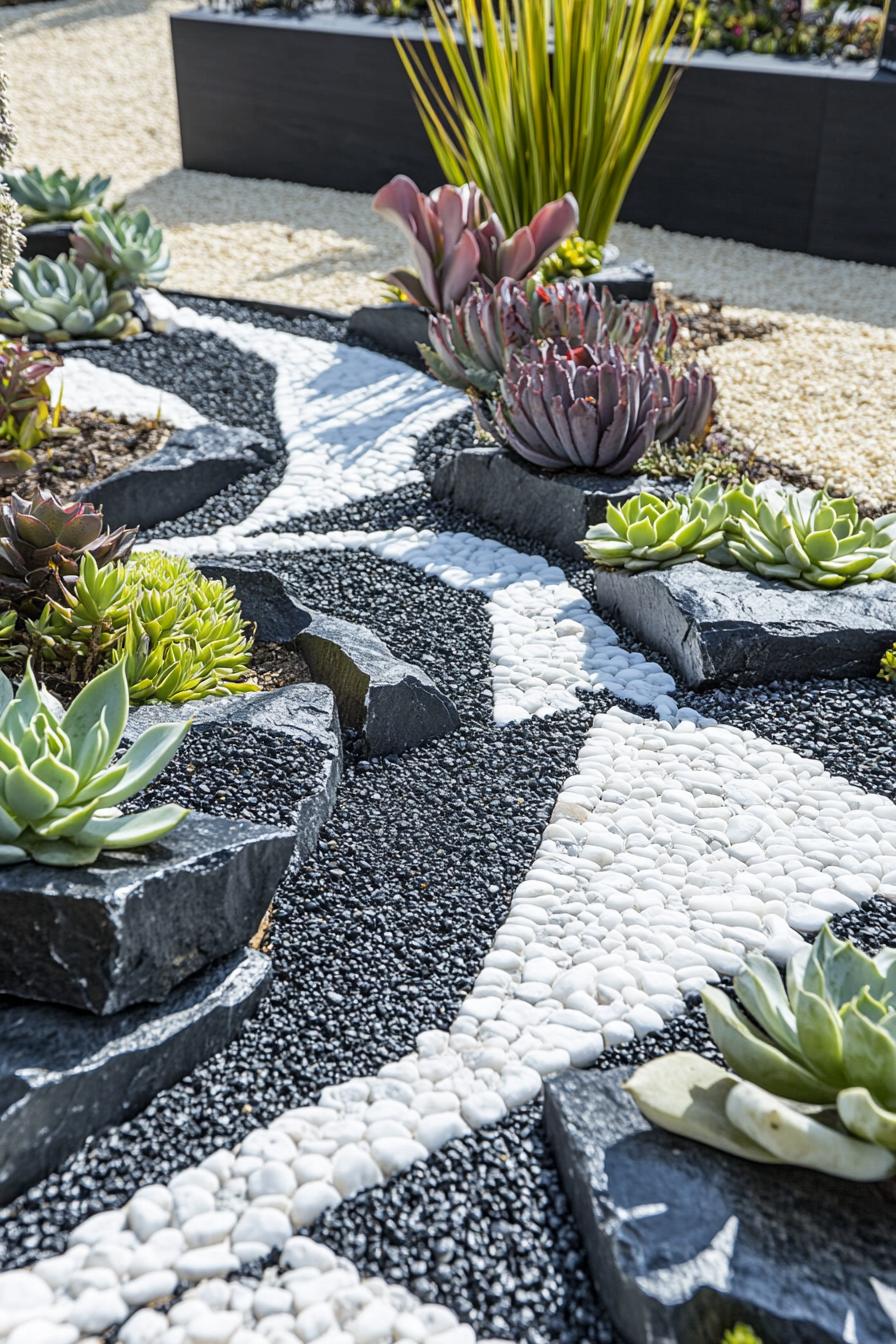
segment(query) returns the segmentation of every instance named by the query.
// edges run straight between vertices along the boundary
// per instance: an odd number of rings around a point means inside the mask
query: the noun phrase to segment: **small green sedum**
[[[72,867],[93,864],[103,849],[120,850],[143,846],[164,837],[188,815],[185,808],[170,804],[123,816],[117,806],[144,788],[171,760],[188,730],[189,722],[155,725],[144,732],[118,760],[112,763],[126,724],[129,702],[126,669],[120,661],[90,681],[66,710],[37,683],[29,662],[17,693],[6,676],[0,671],[0,865],[10,865],[30,859],[53,866]]]

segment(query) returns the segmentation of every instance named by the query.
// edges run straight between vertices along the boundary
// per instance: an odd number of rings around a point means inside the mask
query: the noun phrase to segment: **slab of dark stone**
[[[655,275],[654,267],[641,258],[630,262],[613,261],[594,274],[584,277],[585,282],[607,288],[614,299],[647,300],[652,298]]]
[[[431,487],[434,498],[448,500],[456,509],[476,515],[514,533],[547,543],[563,554],[582,559],[581,541],[589,527],[605,520],[608,504],[620,505],[643,490],[672,495],[682,482],[631,474],[621,476],[573,471],[547,472],[531,466],[496,444],[471,445],[444,457],[436,468]]]
[[[67,1008],[0,998],[0,1206],[51,1171],[89,1136],[140,1111],[157,1093],[169,1087],[228,1044],[255,1011],[268,985],[272,970],[268,958],[255,950],[243,949],[181,984],[160,1006],[142,1006],[111,1017],[98,1017]]]
[[[650,1126],[621,1086],[630,1068],[605,1072],[571,1071],[547,1082],[545,1097],[546,1128],[583,1241],[597,1290],[627,1344],[718,1344],[724,1331],[740,1321],[750,1324],[765,1344],[840,1344],[846,1337],[867,1344],[890,1344],[893,1338],[892,1301],[896,1292],[896,1271],[891,1234],[896,1201],[894,1183],[854,1184],[799,1168],[756,1165]]]
[[[359,307],[351,315],[348,322],[348,332],[364,337],[383,350],[407,358],[420,359],[417,343],[426,342],[428,331],[428,316],[424,310],[413,304],[398,302]]]
[[[875,675],[884,650],[896,640],[896,584],[883,581],[831,590],[804,590],[779,581],[766,580],[740,569],[721,569],[696,562],[633,574],[623,570],[595,570],[594,591],[598,608],[667,658],[678,679],[690,689],[725,684],[757,685],[779,680],[817,677],[840,678]]]
[[[23,230],[24,242],[22,252],[23,258],[30,259],[40,256],[45,256],[55,260],[61,254],[66,253],[71,249],[70,237],[76,225],[71,221],[48,221],[29,225]]]
[[[191,734],[210,732],[225,724],[238,724],[250,730],[270,730],[285,737],[284,751],[288,751],[289,739],[321,747],[321,763],[316,775],[309,779],[293,816],[294,840],[293,857],[300,862],[315,849],[321,828],[332,813],[342,772],[342,741],[334,696],[326,686],[315,683],[298,683],[267,692],[253,692],[178,705],[147,705],[134,710],[129,717],[124,736],[125,743],[132,741],[153,724],[187,718],[192,720]]]
[[[365,627],[317,612],[298,601],[272,571],[203,562],[198,568],[211,577],[222,578],[235,588],[245,616],[256,624],[259,640],[297,644],[315,680],[329,687],[335,696],[342,726],[359,730],[371,755],[379,756],[399,753],[457,729],[461,720],[453,703],[420,667],[395,657],[379,637]]]
[[[85,868],[55,868],[28,862],[0,869],[0,993],[73,1007],[107,1016],[139,1002],[161,1002],[176,985],[201,968],[249,941],[259,926],[293,851],[294,834],[288,829],[193,813],[164,839],[142,849],[101,855],[97,862]]]
[[[111,528],[123,525],[145,528],[176,518],[199,507],[209,499],[245,476],[272,463],[278,452],[271,442],[253,430],[209,422],[192,428],[175,430],[160,450],[79,491],[80,497],[103,509],[105,520]]]

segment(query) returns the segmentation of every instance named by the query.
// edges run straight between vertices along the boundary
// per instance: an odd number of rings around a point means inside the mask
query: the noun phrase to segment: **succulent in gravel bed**
[[[113,531],[104,528],[102,512],[90,504],[78,502],[63,503],[48,491],[37,489],[29,499],[14,493],[0,503],[0,594],[21,609],[46,598],[59,598],[76,583],[83,559],[89,554],[100,568],[126,558],[130,552],[138,530],[120,527]]]
[[[97,175],[85,180],[78,175],[67,175],[61,167],[46,175],[37,166],[29,169],[6,169],[2,175],[13,198],[19,205],[25,225],[44,222],[71,221],[82,219],[101,203],[111,179]]]
[[[877,579],[892,579],[896,573],[896,514],[875,519],[861,518],[854,498],[832,498],[824,490],[789,492],[779,489],[758,490],[748,480],[726,493],[726,546],[738,564],[762,577],[783,579],[798,587],[831,589]]]
[[[716,483],[702,484],[698,479],[692,491],[678,493],[670,500],[645,491],[616,506],[609,503],[605,521],[592,527],[581,544],[586,556],[602,566],[637,571],[674,565],[705,558],[723,544],[725,511],[723,487]]]
[[[538,279],[545,284],[555,280],[590,275],[600,270],[602,265],[603,249],[600,244],[576,234],[566,239],[550,254],[545,258],[538,270]]]
[[[76,225],[72,237],[72,253],[80,266],[91,265],[106,275],[109,283],[116,288],[139,284],[146,286],[161,284],[170,267],[170,254],[161,228],[154,225],[147,211],[142,208],[132,215],[121,211],[116,213],[100,208]]]
[[[56,353],[44,350],[32,350],[19,343],[4,342],[0,344],[0,481],[13,479],[35,463],[31,451],[44,441],[74,435],[76,430],[61,423],[62,406],[61,395],[54,404],[47,379],[51,371],[62,364],[62,357]],[[13,445],[3,450],[2,443]]]
[[[491,287],[503,278],[523,279],[575,228],[578,211],[571,194],[542,206],[528,225],[521,227],[510,238],[486,197],[472,182],[459,187],[445,184],[426,195],[407,176],[398,175],[380,189],[373,201],[373,209],[397,226],[410,244],[417,271],[395,270],[386,279],[415,304],[438,314],[461,300],[475,282]]]
[[[616,302],[605,287],[601,292],[576,280],[534,285],[504,279],[492,290],[474,287],[461,302],[444,313],[429,317],[429,346],[419,347],[430,373],[451,387],[493,394],[512,354],[535,340],[567,339],[573,345],[618,345],[632,357],[642,348],[650,348],[658,359],[668,359],[679,328],[674,314],[662,314],[655,303]]]
[[[35,338],[49,343],[92,338],[122,340],[138,333],[142,325],[132,311],[134,296],[129,288],[109,288],[105,275],[91,264],[80,265],[63,257],[54,261],[45,257],[37,257],[29,261],[21,259],[15,263],[9,286],[0,291],[0,333],[10,336]]]
[[[152,726],[113,764],[127,719],[129,703],[125,670],[121,663],[106,670],[85,686],[65,712],[60,702],[39,687],[29,664],[16,694],[6,676],[0,672],[0,864],[13,864],[29,858],[54,866],[81,866],[93,863],[103,849],[130,849],[150,843],[169,833],[186,816],[186,809],[172,804],[123,816],[116,805],[132,797],[156,776],[174,756],[190,725],[186,722]]]
[[[500,383],[493,410],[478,408],[480,423],[524,459],[547,471],[574,467],[616,475],[626,474],[651,443],[705,431],[715,391],[711,375],[695,367],[676,375],[658,363],[645,347],[631,360],[619,345],[573,346],[564,341],[531,345],[513,356]]]

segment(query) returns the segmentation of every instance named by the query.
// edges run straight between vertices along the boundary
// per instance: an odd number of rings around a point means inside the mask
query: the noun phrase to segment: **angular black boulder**
[[[431,484],[433,498],[449,500],[456,509],[473,514],[516,533],[544,543],[566,555],[582,559],[580,543],[589,528],[605,519],[608,504],[620,505],[643,490],[670,496],[682,482],[639,475],[612,476],[602,473],[567,471],[547,472],[530,465],[496,444],[471,445],[446,455],[437,465]]]
[[[0,993],[69,1006],[108,1016],[139,1002],[160,1002],[185,978],[249,941],[258,928],[293,851],[294,835],[290,830],[194,813],[162,840],[141,850],[104,855],[87,868],[53,868],[29,862],[0,869],[0,923],[5,931],[0,943]]]
[[[779,581],[766,580],[740,569],[721,569],[696,562],[634,574],[621,570],[595,570],[594,589],[597,607],[667,658],[678,679],[687,687],[698,688],[724,683],[754,685],[780,679],[839,678],[875,675],[884,650],[896,640],[896,583],[881,581],[834,590],[803,590]]]
[[[175,430],[159,450],[80,491],[80,498],[102,508],[107,525],[114,527],[124,525],[145,528],[182,516],[246,475],[274,461],[278,452],[269,441],[255,431],[216,423],[208,423],[191,428]]]
[[[136,1114],[160,1091],[173,1085],[200,1063],[225,1047],[257,1008],[272,974],[268,957],[245,948],[181,984],[161,1006],[141,1006],[112,1017],[97,1017],[66,1008],[0,998],[0,1206],[5,1204],[57,1166],[91,1134]]]
[[[719,1344],[724,1331],[740,1321],[751,1325],[765,1344],[840,1344],[845,1340],[892,1344],[896,1293],[896,1261],[892,1253],[893,1182],[863,1186],[797,1168],[754,1164],[651,1127],[621,1086],[631,1069],[569,1072],[546,1082],[545,1122],[566,1193],[583,1239],[597,1290],[626,1344]]]

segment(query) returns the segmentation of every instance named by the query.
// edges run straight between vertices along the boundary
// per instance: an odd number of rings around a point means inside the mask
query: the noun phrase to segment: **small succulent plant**
[[[896,644],[893,644],[882,656],[879,670],[877,674],[879,678],[889,682],[896,681]]]
[[[119,663],[103,672],[84,687],[66,711],[51,695],[40,690],[29,663],[17,692],[0,671],[0,864],[10,865],[30,858],[54,866],[82,866],[94,863],[103,849],[120,850],[143,846],[163,837],[183,820],[187,810],[172,804],[122,816],[117,805],[142,790],[171,760],[188,729],[189,722],[156,725],[144,732],[119,760],[112,763],[127,721],[129,701],[124,664]]]
[[[91,265],[106,275],[109,284],[116,288],[138,285],[159,285],[170,268],[170,256],[161,227],[154,225],[147,211],[141,208],[133,215],[120,211],[115,213],[101,207],[76,225],[72,238],[72,253],[80,266]]]
[[[37,166],[29,169],[5,170],[3,177],[20,209],[26,225],[43,222],[74,221],[84,218],[100,204],[111,180],[96,175],[86,180],[77,175],[68,175],[60,168],[45,176]]]
[[[750,1326],[739,1322],[730,1329],[725,1331],[720,1344],[762,1344],[762,1340],[755,1333]]]
[[[877,579],[892,579],[896,573],[896,514],[875,519],[861,519],[854,498],[833,498],[824,491],[807,489],[799,491],[759,490],[747,480],[725,494],[728,514],[726,523],[727,549],[741,566],[765,578],[782,579],[798,587],[831,589]]]
[[[605,521],[590,528],[581,544],[586,556],[602,566],[637,571],[674,565],[705,558],[723,543],[725,511],[723,487],[717,483],[703,484],[698,478],[692,490],[676,494],[672,499],[661,498],[646,491],[632,497],[619,506],[608,505]]]
[[[575,228],[579,211],[571,194],[543,206],[529,223],[509,237],[485,195],[472,182],[460,187],[445,185],[426,195],[407,176],[398,175],[379,190],[372,208],[397,226],[410,244],[417,271],[395,270],[386,280],[412,302],[432,312],[442,313],[461,300],[475,282],[490,287],[505,277],[521,280],[530,274],[544,257]]]
[[[90,554],[100,568],[125,558],[133,545],[138,530],[121,527],[113,531],[104,528],[102,512],[87,502],[62,503],[49,491],[38,489],[28,498],[14,494],[0,502],[0,594],[23,610],[47,598],[59,598],[76,583],[83,558]]]
[[[800,950],[789,961],[785,984],[773,962],[762,954],[750,953],[733,984],[740,1006],[721,990],[708,987],[702,993],[710,1033],[733,1073],[727,1073],[699,1055],[672,1055],[638,1070],[627,1085],[645,1116],[662,1126],[757,1161],[794,1163],[853,1180],[883,1180],[896,1174],[896,949],[886,949],[872,958],[848,941],[840,941],[825,925],[813,945]]]
[[[0,291],[0,332],[8,336],[35,338],[48,343],[90,338],[125,339],[141,331],[141,323],[132,311],[133,293],[127,288],[109,288],[104,274],[91,264],[79,265],[63,256],[54,261],[45,257],[37,257],[29,261],[20,258],[13,269],[10,286]]]
[[[668,360],[679,327],[673,314],[661,314],[654,303],[616,302],[605,288],[602,292],[574,280],[535,285],[504,279],[491,290],[475,286],[459,304],[454,305],[444,314],[429,317],[429,346],[420,346],[421,353],[432,375],[449,386],[491,395],[495,392],[512,354],[535,340],[565,339],[573,345],[617,345],[633,357],[642,348],[649,348],[659,360]]]
[[[603,250],[600,244],[584,238],[578,233],[562,241],[558,248],[544,259],[538,271],[540,282],[547,283],[565,278],[589,276],[601,270]]]
[[[61,356],[54,352],[30,349],[19,343],[3,341],[0,345],[0,482],[13,479],[34,464],[32,450],[45,441],[69,436],[77,431],[63,425],[61,396],[54,403],[47,379],[52,370],[62,364]],[[10,444],[10,448],[2,449],[2,443]]]

